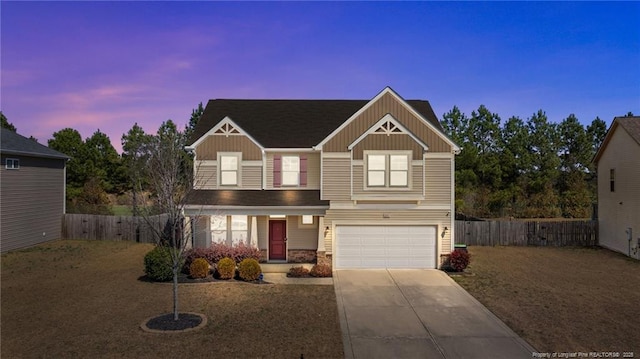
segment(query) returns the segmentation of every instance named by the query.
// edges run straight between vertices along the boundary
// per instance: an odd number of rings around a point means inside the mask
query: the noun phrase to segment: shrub
[[[470,256],[467,251],[459,250],[454,250],[450,255],[449,259],[450,265],[455,271],[462,272],[467,267],[470,261]]]
[[[209,248],[196,248],[185,251],[185,265],[183,268],[183,272],[188,273],[191,262],[197,258],[204,258],[212,265],[219,262],[222,259],[227,257],[232,259],[237,263],[238,263],[247,258],[252,258],[258,260],[261,258],[261,253],[259,249],[242,244],[235,246],[228,246],[224,244],[214,243]]]
[[[246,281],[253,281],[258,279],[262,271],[258,261],[252,258],[246,258],[239,263],[238,268],[240,278]]]
[[[309,270],[301,266],[297,267],[291,267],[288,273],[287,276],[292,277],[305,277],[309,275]]]
[[[315,264],[310,271],[310,275],[314,277],[332,277],[332,270],[331,266],[324,264]]]
[[[220,279],[230,279],[234,277],[236,264],[234,260],[228,257],[224,258],[222,258],[217,264],[217,271],[219,275]]]
[[[171,253],[169,248],[158,246],[145,255],[144,260],[145,273],[149,279],[156,281],[167,281],[173,278]]]
[[[208,275],[209,271],[209,266],[210,266],[206,259],[202,258],[196,258],[191,264],[189,268],[189,273],[192,278],[204,278]]]

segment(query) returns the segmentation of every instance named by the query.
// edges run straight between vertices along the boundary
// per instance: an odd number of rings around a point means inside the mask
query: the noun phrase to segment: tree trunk
[[[174,263],[173,270],[173,309],[174,319],[176,322],[179,318],[178,305],[178,267],[176,263]]]

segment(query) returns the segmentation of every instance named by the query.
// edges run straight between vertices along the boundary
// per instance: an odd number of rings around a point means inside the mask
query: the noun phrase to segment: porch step
[[[288,273],[291,268],[295,267],[299,267],[301,266],[309,270],[313,267],[314,263],[260,263],[261,268],[263,273]]]

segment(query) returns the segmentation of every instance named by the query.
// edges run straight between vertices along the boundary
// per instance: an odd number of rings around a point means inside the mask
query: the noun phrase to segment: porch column
[[[251,247],[258,248],[257,226],[257,217],[252,215],[251,220],[251,226],[250,245]]]
[[[325,252],[325,232],[324,217],[319,215],[318,220],[318,224],[319,222],[318,229],[318,238],[317,251],[320,252]]]

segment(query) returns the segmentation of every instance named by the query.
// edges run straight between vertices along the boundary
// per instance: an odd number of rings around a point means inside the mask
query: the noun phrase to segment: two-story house
[[[214,242],[251,244],[260,248],[266,261],[310,262],[327,263],[337,268],[438,268],[443,258],[454,249],[454,158],[459,149],[445,134],[429,103],[421,100],[405,100],[388,87],[370,100],[210,100],[194,132],[189,148],[195,155],[195,186],[185,211],[194,223],[194,246],[202,247]]]

